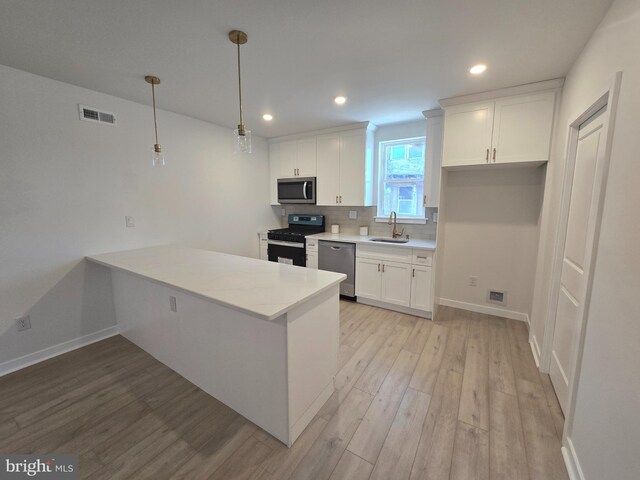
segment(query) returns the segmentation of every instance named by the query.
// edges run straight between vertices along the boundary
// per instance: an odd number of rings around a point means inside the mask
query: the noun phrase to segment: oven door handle
[[[303,184],[303,196],[306,201],[308,199],[306,190],[308,182],[306,180]]]
[[[305,247],[304,243],[291,242],[281,241],[272,240],[268,240],[268,244],[271,245],[276,245],[288,247],[299,248],[304,249]]]

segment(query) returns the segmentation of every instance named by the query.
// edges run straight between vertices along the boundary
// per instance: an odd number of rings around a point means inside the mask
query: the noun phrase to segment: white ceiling
[[[367,120],[381,124],[421,118],[421,110],[435,108],[441,98],[564,76],[609,6],[610,0],[136,0],[0,0],[0,64],[150,105],[150,86],[143,81],[144,74],[155,74],[163,80],[157,91],[159,107],[232,128],[237,122],[236,47],[227,40],[227,31],[237,28],[248,32],[250,42],[242,47],[245,124],[258,135],[270,137]],[[480,79],[468,74],[468,67],[481,61],[490,67]],[[339,93],[349,97],[343,108],[333,105],[332,98]],[[276,117],[270,125],[261,120],[261,114],[268,111]]]

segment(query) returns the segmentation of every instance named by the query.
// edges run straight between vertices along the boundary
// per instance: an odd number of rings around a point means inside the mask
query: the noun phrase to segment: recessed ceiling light
[[[263,120],[267,121],[271,121],[273,120],[273,116],[272,115],[267,113],[262,116]]]
[[[342,96],[337,96],[334,98],[334,102],[339,105],[342,105],[346,103],[346,97]]]
[[[480,64],[479,64],[471,67],[469,71],[472,74],[477,75],[483,73],[487,69],[486,65]]]

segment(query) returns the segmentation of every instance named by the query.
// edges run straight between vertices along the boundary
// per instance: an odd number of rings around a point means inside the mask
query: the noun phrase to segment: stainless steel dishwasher
[[[355,244],[351,243],[319,240],[318,269],[324,270],[347,274],[347,279],[340,284],[340,294],[351,298],[355,298]]]

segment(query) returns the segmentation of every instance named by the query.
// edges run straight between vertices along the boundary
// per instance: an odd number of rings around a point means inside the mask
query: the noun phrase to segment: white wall
[[[608,85],[616,71],[623,72],[600,235],[598,246],[582,363],[573,422],[567,434],[575,449],[576,456],[586,480],[614,479],[619,480],[637,479],[640,471],[640,415],[637,408],[640,402],[640,306],[638,299],[640,288],[640,224],[638,210],[640,203],[640,135],[640,0],[616,0],[568,74],[565,84],[557,135],[558,142],[550,166],[544,203],[545,214],[542,234],[547,240],[540,245],[545,267],[538,273],[544,277],[541,285],[548,284],[557,224],[569,122],[595,100]],[[545,318],[542,314],[533,316],[535,334],[543,339]],[[544,311],[548,293],[544,287],[535,292],[540,313]]]
[[[100,268],[83,263],[83,255],[160,244],[174,243],[250,256],[258,256],[257,231],[279,224],[279,219],[269,206],[267,146],[263,139],[255,138],[253,156],[235,156],[232,152],[232,130],[161,110],[158,115],[160,142],[164,146],[168,163],[165,168],[151,168],[150,162],[153,139],[152,113],[149,107],[12,69],[0,65],[0,363],[114,325],[109,276]],[[118,123],[116,128],[78,120],[78,102],[115,113]],[[13,318],[30,312],[33,329],[17,333]],[[136,228],[125,229],[124,215],[135,216]],[[140,79],[141,90],[150,87]],[[161,99],[162,85],[156,91]]]
[[[443,211],[439,225],[439,261],[437,294],[442,304],[465,303],[469,309],[497,308],[506,316],[510,316],[507,311],[515,313],[514,318],[523,319],[530,314],[532,300],[544,171],[544,167],[458,171],[448,171],[443,178],[443,188],[441,200]],[[496,305],[487,301],[487,289],[507,290],[507,306]],[[476,287],[468,286],[470,275],[478,276]]]

